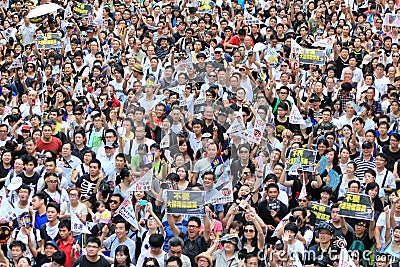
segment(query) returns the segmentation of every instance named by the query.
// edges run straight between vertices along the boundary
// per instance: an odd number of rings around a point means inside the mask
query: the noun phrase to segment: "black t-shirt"
[[[99,178],[93,181],[91,179],[89,174],[85,174],[78,178],[78,179],[75,184],[77,187],[81,188],[82,192],[82,197],[86,196],[90,196],[89,197],[92,195],[97,184],[97,182]]]
[[[48,258],[43,254],[39,252],[38,253],[36,259],[35,257],[36,267],[39,267],[46,263],[52,262],[50,261],[52,260]]]
[[[195,240],[190,240],[187,233],[180,232],[179,237],[181,237],[184,241],[184,245],[182,253],[190,258],[191,264],[193,266],[198,266],[195,262],[194,258],[201,253],[207,251],[208,245],[208,241],[207,243],[202,235],[198,236]]]
[[[31,187],[34,192],[36,192],[38,181],[40,177],[40,175],[36,172],[34,172],[34,175],[29,177],[27,176],[26,176],[25,172],[20,173],[22,174],[17,175],[22,178],[23,185],[24,184],[25,184]]]
[[[349,66],[349,59],[348,59],[345,61],[339,56],[335,62],[336,62],[337,71],[336,74],[336,78],[340,79],[341,77],[341,76],[343,69]]]
[[[112,265],[102,256],[100,256],[98,260],[95,262],[88,261],[85,255],[83,256],[82,256],[77,260],[75,262],[73,266],[75,267],[79,266],[80,267],[109,267]]]
[[[258,208],[258,213],[265,224],[274,226],[275,227],[278,225],[275,221],[273,217],[271,215],[270,211],[268,207],[268,200],[264,200],[259,203]],[[278,200],[279,202],[279,211],[277,211],[277,216],[281,221],[289,212],[285,204]],[[268,229],[267,233],[266,238],[267,241],[272,243],[269,244],[274,244],[276,240],[277,239],[272,239],[272,235],[274,231],[270,231]]]
[[[387,169],[391,171],[393,171],[394,165],[396,161],[400,159],[400,150],[399,150],[396,152],[391,152],[389,148],[389,145],[385,145],[387,146],[382,147],[382,152],[386,154],[388,157],[388,162],[386,166]]]

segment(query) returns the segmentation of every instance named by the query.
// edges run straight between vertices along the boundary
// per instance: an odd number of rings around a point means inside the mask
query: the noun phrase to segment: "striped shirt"
[[[361,183],[361,184],[365,184],[364,178],[364,174],[366,170],[370,169],[374,169],[372,170],[376,171],[376,166],[375,162],[376,162],[374,157],[371,157],[369,161],[365,161],[362,155],[361,156],[356,158],[354,161],[355,162],[357,167],[355,172],[355,176],[358,178]]]
[[[156,46],[155,52],[157,57],[159,58],[159,60],[163,61],[168,54],[170,53],[170,47],[169,47],[165,50],[161,47],[160,46]]]

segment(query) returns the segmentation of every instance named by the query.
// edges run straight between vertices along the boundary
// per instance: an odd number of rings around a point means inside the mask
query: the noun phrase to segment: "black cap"
[[[362,148],[365,149],[363,148],[371,149],[373,147],[371,142],[367,141],[366,141],[362,143]]]
[[[325,229],[329,231],[329,233],[333,235],[335,231],[332,226],[328,223],[321,223],[318,228],[318,230]]]
[[[187,137],[188,135],[188,133],[186,131],[182,130],[178,133],[178,137],[179,136]]]

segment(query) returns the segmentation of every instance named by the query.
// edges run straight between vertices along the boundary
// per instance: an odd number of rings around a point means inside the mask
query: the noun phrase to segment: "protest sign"
[[[275,68],[276,67],[278,66],[280,56],[276,50],[275,48],[269,47],[268,47],[265,52],[265,56],[267,61],[270,62],[271,66]]]
[[[38,48],[46,47],[44,48],[46,49],[53,49],[60,48],[62,47],[61,40],[61,35],[57,33],[48,33],[44,35],[42,34],[38,34],[36,44]]]
[[[6,193],[5,192],[5,188],[3,187],[0,191],[0,217],[1,219],[5,219],[7,221],[12,221],[17,218],[14,207],[11,205],[7,199]]]
[[[73,12],[75,13],[80,17],[90,17],[88,16],[92,14],[92,5],[79,3],[78,2],[74,2],[73,8]]]
[[[299,54],[303,49],[294,39],[291,39],[291,54]]]
[[[169,143],[169,139],[170,139],[168,134],[166,135],[165,135],[161,141],[160,146],[161,150],[163,148],[168,148],[170,146]]]
[[[299,110],[295,104],[293,104],[290,115],[289,116],[289,123],[294,124],[305,124],[305,122]]]
[[[139,179],[135,181],[134,181],[128,190],[128,192],[143,191],[147,191],[151,190],[152,181],[153,177],[153,169],[155,168],[151,168],[148,172]]]
[[[310,49],[303,49],[299,54],[299,62],[305,64],[325,65],[325,52],[324,50]]]
[[[336,189],[340,182],[340,177],[338,173],[335,170],[331,169],[328,174],[329,180],[326,185],[332,187],[333,190],[337,190]]]
[[[238,112],[230,127],[228,129],[226,133],[228,134],[233,133],[239,132],[245,130],[244,121],[243,123],[242,111]]]
[[[331,210],[330,206],[325,205],[317,202],[312,202],[311,205],[311,211],[316,217],[316,226],[320,224],[322,221],[326,221],[330,220],[331,216]]]
[[[22,58],[21,56],[18,56],[11,64],[9,67],[10,70],[16,68],[21,68],[23,67],[23,63]]]
[[[4,9],[8,9],[9,7],[9,0],[1,0],[0,2],[0,6]]]
[[[307,118],[304,122],[304,124],[300,124],[300,129],[305,129],[313,126],[312,122],[310,118]]]
[[[257,114],[256,117],[254,124],[254,128],[250,129],[249,130],[248,141],[254,143],[258,144],[261,142],[262,138],[266,125],[266,124],[262,118]]]
[[[211,167],[214,169],[218,166],[224,163],[224,162],[221,156],[215,158],[214,159],[211,163]]]
[[[367,109],[364,107],[362,107],[356,104],[355,102],[351,101],[349,102],[348,102],[352,107],[357,115],[359,116]]]
[[[213,1],[209,0],[200,0],[196,3],[198,3],[198,13],[204,13],[213,14],[214,12],[215,3]]]
[[[313,47],[322,47],[328,49],[332,49],[335,40],[335,36],[331,36],[317,41],[312,44]]]
[[[322,156],[319,162],[319,166],[318,171],[319,173],[323,173],[325,170],[327,166],[328,162],[328,160],[326,156],[324,156],[326,155]]]
[[[291,151],[289,156],[288,163],[288,169],[289,169],[298,161],[300,161],[301,165],[302,168],[307,170],[311,172],[314,171],[314,166],[312,166],[312,163],[314,163],[316,159],[317,153],[317,151],[299,148],[300,149],[295,149]],[[293,172],[297,172],[297,168],[292,168],[291,171]]]
[[[189,191],[167,190],[167,214],[178,214],[193,215],[204,214],[204,205],[205,191]]]
[[[205,203],[219,204],[223,204],[233,202],[233,193],[232,182],[230,178],[228,173],[230,169],[225,166],[223,173],[216,182],[216,183],[213,189],[205,195]],[[228,175],[225,175],[226,172]]]
[[[345,217],[364,220],[373,220],[373,212],[371,206],[371,200],[370,196],[364,194],[360,194],[352,193],[348,192],[340,206],[339,215]]]
[[[255,17],[250,14],[251,13],[245,12],[244,15],[244,22],[246,25],[257,24],[264,24],[264,23]]]
[[[81,233],[87,234],[91,234],[91,233],[88,228],[87,228],[85,224],[83,224],[81,220],[76,216],[74,212],[72,212],[70,213],[71,219],[71,231],[75,233],[78,233],[83,234]]]
[[[126,198],[121,204],[117,210],[116,213],[121,216],[133,226],[135,227],[133,228],[139,229],[138,223],[135,215],[135,211],[131,201],[130,198]]]
[[[154,155],[156,154],[153,151],[152,153],[148,153],[144,155],[143,154],[142,160],[143,158],[143,164],[145,165],[151,163],[153,163],[155,159]]]
[[[301,168],[302,168],[301,160],[300,157],[297,157],[293,164],[290,166],[289,166],[287,170],[290,175],[297,175],[297,170]]]
[[[396,14],[386,13],[383,22],[383,26],[389,26],[400,27],[400,14]]]

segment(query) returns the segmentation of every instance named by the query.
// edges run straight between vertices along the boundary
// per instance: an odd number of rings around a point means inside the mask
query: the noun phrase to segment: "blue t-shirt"
[[[168,240],[175,236],[174,235],[167,221],[164,221],[163,224],[164,229],[166,236],[165,235],[165,240],[163,250],[168,253]],[[187,230],[188,222],[185,220],[184,220],[180,223],[176,223],[175,225],[177,226],[179,230],[185,234],[187,234]]]
[[[45,212],[43,215],[39,215],[38,212],[35,212],[35,227],[36,229],[40,229],[41,225],[42,225],[48,222],[48,220]]]

